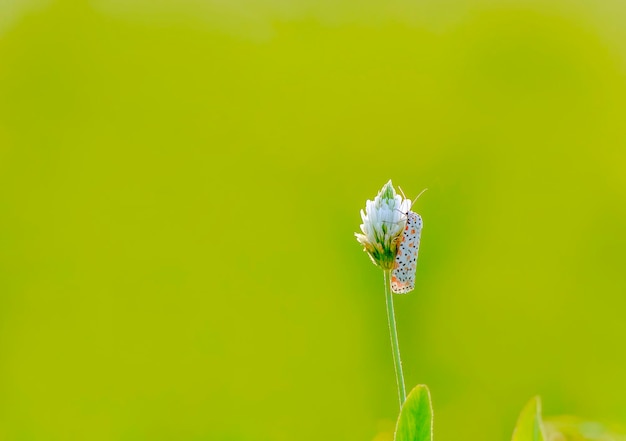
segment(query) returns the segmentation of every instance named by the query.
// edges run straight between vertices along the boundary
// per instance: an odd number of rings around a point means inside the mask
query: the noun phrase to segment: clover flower
[[[364,247],[374,264],[385,270],[389,270],[393,268],[397,252],[398,240],[404,229],[406,222],[406,213],[411,209],[411,201],[397,194],[390,179],[383,187],[373,201],[367,199],[365,211],[361,210],[362,223],[360,226],[362,233],[354,233],[357,239]]]
[[[370,257],[374,264],[383,269],[385,299],[398,395],[401,409],[407,398],[394,311],[393,293],[403,294],[413,290],[415,285],[415,274],[421,231],[423,223],[420,215],[411,210],[413,202],[397,194],[390,179],[383,187],[373,201],[367,199],[365,211],[361,210],[362,224],[360,225],[361,233],[355,233],[356,238]]]

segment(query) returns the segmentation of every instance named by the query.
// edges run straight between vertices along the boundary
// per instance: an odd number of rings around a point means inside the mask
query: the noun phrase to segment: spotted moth
[[[399,238],[398,249],[391,277],[391,288],[393,293],[407,293],[413,290],[415,286],[415,281],[416,265],[420,241],[420,237],[423,224],[421,216],[415,212],[409,211],[406,215],[406,225],[402,235]]]

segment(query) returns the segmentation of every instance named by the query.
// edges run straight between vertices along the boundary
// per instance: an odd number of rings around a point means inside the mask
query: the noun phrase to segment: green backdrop
[[[389,178],[411,197],[429,187],[414,207],[425,219],[414,293],[396,297],[398,329],[408,386],[427,383],[433,395],[436,440],[509,440],[519,411],[532,395],[542,394],[546,414],[569,414],[626,423],[626,279],[624,252],[626,245],[626,7],[618,1],[446,0],[435,1],[125,0],[57,1],[0,1],[0,440],[389,441],[398,409],[381,274],[352,236],[360,224],[359,212]]]

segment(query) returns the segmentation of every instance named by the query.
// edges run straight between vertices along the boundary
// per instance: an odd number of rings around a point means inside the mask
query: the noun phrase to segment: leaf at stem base
[[[418,385],[411,391],[402,407],[397,422],[394,441],[432,441],[433,415],[430,393],[428,387],[424,385]]]

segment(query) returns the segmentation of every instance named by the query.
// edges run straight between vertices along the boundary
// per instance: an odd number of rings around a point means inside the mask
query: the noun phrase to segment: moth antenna
[[[402,220],[398,222],[396,222],[382,221],[385,222],[390,223],[392,224],[402,222]],[[406,213],[405,213],[398,209],[395,209],[401,213],[401,214],[406,216]]]
[[[418,195],[414,200],[412,200],[411,204],[413,205],[417,200],[424,192],[428,190],[428,188],[424,188]]]
[[[399,185],[398,188],[400,191],[404,199],[407,199],[405,194],[401,187]]]

